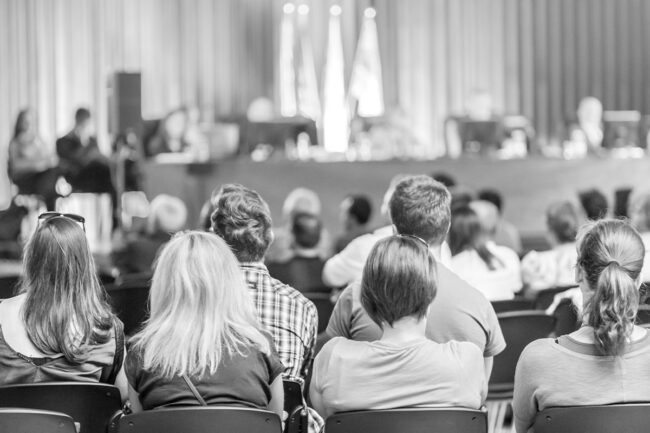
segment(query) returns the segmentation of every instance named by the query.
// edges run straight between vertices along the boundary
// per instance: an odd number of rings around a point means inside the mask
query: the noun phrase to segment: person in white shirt
[[[390,217],[388,204],[396,185],[408,176],[400,173],[392,179],[383,199],[381,207],[381,214],[383,219],[387,225],[380,228],[371,233],[360,236],[352,241],[339,253],[330,258],[325,264],[323,271],[322,280],[327,286],[336,288],[345,286],[361,278],[363,268],[372,248],[378,241],[395,233]],[[443,243],[439,259],[444,264],[448,266],[450,264],[451,256],[448,245]]]
[[[629,200],[628,213],[631,225],[639,232],[646,249],[646,253],[641,276],[641,282],[650,282],[650,191],[633,193]]]
[[[495,206],[488,202],[478,201],[466,206],[461,206],[453,210],[449,239],[452,255],[451,268],[455,273],[480,291],[491,301],[513,299],[515,293],[521,290],[522,286],[521,273],[521,267],[518,255],[509,248],[497,245],[490,239],[495,225],[490,222],[496,222],[497,218],[490,217],[493,212],[495,217],[499,214],[496,209],[489,209]],[[479,216],[486,216],[482,220]]]
[[[563,286],[570,286],[575,284],[575,269],[577,258],[577,252],[575,243],[577,232],[581,219],[578,210],[575,205],[568,201],[552,203],[547,210],[546,215],[549,242],[552,246],[551,250],[541,252],[531,251],[522,259],[522,276],[526,289],[527,294],[534,294],[541,290]]]

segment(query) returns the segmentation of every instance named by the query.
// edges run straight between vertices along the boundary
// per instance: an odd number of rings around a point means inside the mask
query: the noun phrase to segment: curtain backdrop
[[[648,113],[650,101],[650,0],[340,0],[347,81],[365,7],[375,4],[387,108],[400,107],[407,113],[416,136],[431,147],[431,155],[443,155],[442,122],[450,114],[462,112],[469,96],[475,89],[490,92],[497,109],[506,113],[521,113],[531,118],[542,140],[554,134],[565,118],[572,115],[580,98],[591,94],[602,99],[606,109],[635,109]],[[243,111],[254,98],[265,95],[277,101],[277,52],[283,0],[0,0],[0,162],[6,158],[6,149],[18,109],[28,105],[36,108],[41,136],[53,145],[54,138],[71,127],[74,108],[88,105],[95,114],[101,146],[108,146],[106,84],[111,70],[143,71],[143,117],[158,117],[181,104],[191,104],[216,115]],[[326,0],[299,0],[311,7],[310,28],[320,86],[324,61],[329,7],[335,2]],[[6,197],[6,179],[0,175],[0,199]]]

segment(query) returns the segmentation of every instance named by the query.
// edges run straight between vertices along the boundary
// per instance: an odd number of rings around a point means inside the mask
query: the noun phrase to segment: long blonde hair
[[[252,300],[235,256],[221,238],[211,233],[191,231],[177,234],[162,250],[155,265],[150,296],[150,317],[141,331],[133,337],[133,349],[141,353],[145,370],[155,372],[164,377],[172,377],[185,374],[199,376],[207,372],[214,375],[224,355],[240,354],[245,355],[253,347],[265,353],[270,352],[270,343],[262,333],[260,325],[256,317]]]

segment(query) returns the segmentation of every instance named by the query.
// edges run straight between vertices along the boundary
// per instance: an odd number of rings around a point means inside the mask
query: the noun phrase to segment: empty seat
[[[60,412],[68,415],[81,426],[79,433],[105,433],[112,417],[121,410],[121,402],[119,390],[115,386],[96,383],[61,382],[57,383],[44,383],[2,386],[0,390],[0,408],[24,408]]]
[[[117,283],[106,287],[106,291],[110,302],[115,312],[124,325],[124,333],[129,336],[133,335],[141,326],[148,316],[148,303],[151,280],[151,274],[135,274],[121,277]]]
[[[539,291],[536,295],[534,303],[534,308],[540,310],[546,310],[552,303],[556,294],[561,293],[572,288],[577,287],[574,285],[572,286],[561,286],[547,289]]]
[[[529,310],[533,308],[533,303],[531,300],[520,298],[516,298],[514,299],[508,300],[492,301],[491,303],[496,313],[508,312],[513,311],[522,311]]]
[[[358,411],[335,414],[327,418],[325,429],[326,433],[356,433],[360,432],[383,433],[487,433],[487,427],[486,415],[483,411],[457,408],[419,408],[415,409],[404,409],[382,410]]]
[[[301,384],[295,381],[283,379],[284,391],[284,409],[288,416],[285,423],[285,433],[307,433],[308,427],[308,415],[303,396]]]
[[[631,433],[648,432],[650,424],[650,404],[622,404],[618,405],[587,406],[575,407],[562,407],[548,408],[537,414],[533,429],[535,433]]]
[[[281,422],[278,415],[270,411],[244,408],[208,407],[201,407],[197,408],[179,408],[154,410],[125,416],[117,421],[117,433],[243,433],[281,433]]]
[[[62,413],[49,411],[15,408],[8,409],[0,409],[0,432],[13,433],[77,433],[73,419],[69,416]]]

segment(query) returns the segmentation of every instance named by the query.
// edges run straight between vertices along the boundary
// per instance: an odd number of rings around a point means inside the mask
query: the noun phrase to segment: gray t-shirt
[[[381,341],[367,342],[353,341],[338,337],[328,342],[316,357],[311,385],[312,389],[322,395],[322,403],[326,410],[325,417],[337,412],[356,410],[377,410],[410,407],[462,407],[479,409],[485,398],[487,386],[485,378],[482,353],[473,343],[453,341],[441,344],[422,338],[403,346],[397,346]]]
[[[595,345],[579,342],[568,335],[553,339],[540,339],[529,344],[522,353],[517,364],[513,402],[513,409],[517,433],[527,432],[534,422],[536,413],[550,407],[579,406],[650,401],[650,331],[644,337],[628,345],[624,354],[618,357],[600,355]]]
[[[452,340],[472,342],[480,348],[484,357],[492,357],[504,350],[506,345],[495,311],[490,302],[479,292],[443,265],[438,262],[438,288],[428,316],[426,335],[432,340],[439,343],[445,343]],[[329,337],[339,336],[358,341],[373,341],[381,338],[382,332],[380,327],[372,321],[361,305],[361,289],[359,283],[353,283],[344,290],[335,306],[326,331]]]

